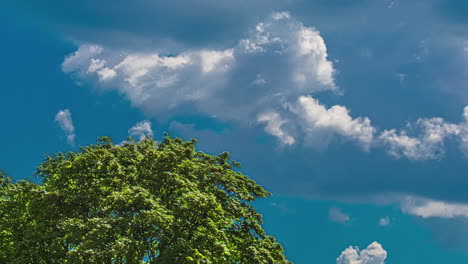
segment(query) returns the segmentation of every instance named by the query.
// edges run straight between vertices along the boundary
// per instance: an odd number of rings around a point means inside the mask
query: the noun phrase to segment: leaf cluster
[[[254,181],[235,169],[240,165],[230,159],[227,151],[218,155],[211,155],[195,150],[195,140],[186,141],[166,136],[163,141],[157,142],[150,138],[137,142],[128,141],[120,145],[114,145],[109,138],[101,138],[97,144],[83,147],[78,152],[60,153],[47,157],[37,170],[37,176],[41,178],[41,185],[23,181],[13,183],[6,175],[0,174],[0,263],[220,263],[290,263],[284,256],[282,247],[273,237],[266,234],[262,227],[262,216],[249,204],[256,199],[266,197],[270,194]]]

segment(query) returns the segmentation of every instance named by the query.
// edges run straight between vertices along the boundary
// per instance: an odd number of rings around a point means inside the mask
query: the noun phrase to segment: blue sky
[[[466,263],[468,259],[468,161],[468,93],[466,87],[468,79],[468,5],[462,0],[367,1],[319,0],[200,1],[176,0],[170,2],[142,0],[127,2],[85,0],[72,4],[65,1],[8,0],[0,2],[0,48],[4,51],[0,68],[3,86],[0,107],[2,150],[0,154],[0,168],[16,179],[33,179],[32,173],[45,154],[71,150],[94,142],[98,136],[111,136],[117,143],[129,136],[153,135],[158,138],[166,131],[185,138],[199,138],[199,149],[212,153],[227,150],[244,165],[242,170],[274,193],[274,197],[255,204],[265,217],[265,228],[281,241],[289,258],[297,263],[342,263],[373,264],[388,263]]]

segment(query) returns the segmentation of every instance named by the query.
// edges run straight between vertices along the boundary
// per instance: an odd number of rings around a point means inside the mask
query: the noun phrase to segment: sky
[[[369,264],[468,263],[468,89],[468,2],[461,0],[310,0],[258,0],[254,1],[200,0],[75,1],[3,0],[0,4],[0,47],[2,51],[0,111],[1,138],[0,168],[15,180],[24,179],[35,181],[34,170],[46,154],[74,150],[95,142],[99,136],[109,136],[119,143],[129,136],[139,139],[148,134],[159,140],[165,131],[185,139],[198,138],[198,149],[214,154],[229,150],[233,159],[242,162],[242,171],[273,193],[273,197],[255,203],[256,208],[264,215],[265,229],[283,244],[288,258],[296,263]]]

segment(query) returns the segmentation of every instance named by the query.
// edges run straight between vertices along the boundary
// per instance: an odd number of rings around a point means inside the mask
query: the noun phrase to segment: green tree
[[[41,185],[23,181],[13,182],[7,177],[0,174],[0,263],[221,263],[291,263],[285,259],[282,246],[272,237],[266,234],[262,227],[262,216],[249,204],[256,199],[266,197],[270,194],[251,179],[236,170],[239,164],[229,159],[229,154],[225,152],[215,156],[195,150],[195,140],[187,141],[166,136],[162,142],[157,142],[150,138],[137,142],[127,142],[121,145],[114,145],[109,138],[101,138],[97,144],[83,147],[77,152],[47,156],[44,162],[37,169],[37,176],[41,178]]]

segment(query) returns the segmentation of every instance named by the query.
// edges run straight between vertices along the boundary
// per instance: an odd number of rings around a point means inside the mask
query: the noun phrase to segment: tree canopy
[[[160,143],[148,137],[140,142],[127,141],[120,145],[113,144],[109,138],[100,138],[97,144],[81,147],[79,151],[48,156],[38,168],[36,174],[41,180],[40,184],[23,181],[14,182],[0,172],[0,263],[222,263],[291,263],[285,258],[282,246],[271,236],[267,235],[262,227],[262,217],[249,202],[269,196],[268,192],[254,181],[237,170],[240,164],[231,160],[227,152],[216,155],[211,155],[195,150],[196,140],[186,141],[166,136]]]

